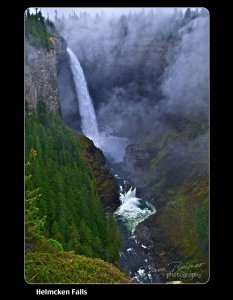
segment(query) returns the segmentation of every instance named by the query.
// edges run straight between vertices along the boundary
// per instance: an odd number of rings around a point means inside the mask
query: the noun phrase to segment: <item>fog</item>
[[[57,10],[57,14],[59,18],[63,16],[67,18],[73,14],[75,13],[76,15],[80,16],[80,14],[85,13],[90,14],[88,15],[94,16],[97,14],[104,14],[105,16],[110,18],[114,16],[118,16],[123,14],[127,15],[130,12],[139,12],[143,10],[145,12],[158,10],[158,8],[148,7],[143,8],[139,7],[76,7],[68,8],[70,7],[65,8],[43,7],[45,8],[41,8],[42,13],[45,17],[48,16],[52,20],[56,19],[55,18],[55,10]],[[165,12],[169,12],[173,10],[173,8],[167,8]],[[30,8],[31,11],[34,12],[36,8]],[[184,9],[181,8],[183,11]]]
[[[162,84],[162,88],[164,95],[166,98],[166,108],[172,113],[178,113],[196,119],[199,114],[208,114],[209,96],[209,28],[208,23],[209,21],[207,17],[194,20],[190,25],[185,28],[182,33],[182,38],[177,50],[174,60],[167,68],[164,75],[164,80]]]
[[[168,124],[173,117],[190,121],[208,123],[209,103],[209,15],[206,9],[162,9],[122,8],[114,12],[110,9],[102,13],[102,9],[95,8],[86,12],[78,9],[74,10],[68,14],[62,9],[57,9],[57,15],[55,15],[55,25],[81,63],[87,82],[88,88],[93,101],[98,123],[100,130],[117,138],[127,139],[131,143],[138,143],[166,129],[172,124]],[[49,12],[43,9],[43,13]]]

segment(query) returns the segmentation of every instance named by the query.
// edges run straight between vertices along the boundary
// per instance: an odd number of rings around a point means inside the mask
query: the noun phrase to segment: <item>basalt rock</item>
[[[59,99],[58,86],[57,81],[59,70],[60,62],[64,57],[66,53],[66,45],[64,40],[60,38],[51,38],[51,41],[54,47],[50,50],[44,49],[42,48],[36,49],[31,46],[27,44],[26,46],[25,71],[25,100],[27,101],[29,112],[36,109],[38,101],[43,100],[46,104],[47,107],[50,112],[53,112],[61,115],[61,109]]]

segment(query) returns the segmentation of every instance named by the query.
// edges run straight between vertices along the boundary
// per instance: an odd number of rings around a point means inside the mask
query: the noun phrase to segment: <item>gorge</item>
[[[140,249],[142,259],[138,259],[139,253],[136,252],[135,247],[138,242],[133,235],[137,225],[155,212],[155,208],[149,203],[143,201],[142,199],[136,198],[136,188],[128,187],[126,181],[120,180],[118,175],[114,175],[118,178],[119,184],[119,189],[121,205],[116,211],[115,215],[122,229],[122,234],[124,241],[125,250],[121,249],[120,255],[122,267],[126,267],[129,271],[132,278],[136,278],[140,282],[147,282],[151,283],[154,282],[154,276],[151,275],[150,270],[153,268],[147,262],[146,254],[145,256],[142,249]],[[77,95],[79,102],[79,107],[81,118],[81,126],[83,134],[94,141],[95,145],[100,148],[105,152],[106,150],[105,145],[112,142],[115,138],[104,135],[99,132],[94,109],[92,103],[87,87],[86,81],[80,64],[77,58],[69,48],[67,48],[67,52],[69,53],[70,63],[74,78]],[[128,261],[133,255],[133,264],[129,265]],[[128,246],[132,245],[132,238],[136,244],[131,248]],[[122,228],[122,226],[126,226],[127,232]],[[122,186],[119,182],[123,182]],[[120,139],[118,139],[119,143]]]
[[[205,283],[208,279],[209,261],[208,252],[209,200],[208,196],[209,180],[209,139],[208,32],[209,16],[205,8],[167,11],[155,9],[111,16],[105,15],[72,14],[66,18],[56,15],[53,24],[49,19],[45,23],[49,37],[48,48],[35,46],[35,41],[30,34],[26,45],[27,59],[25,66],[25,96],[28,113],[27,120],[26,156],[31,164],[32,182],[29,187],[33,189],[39,186],[42,194],[42,200],[37,200],[41,217],[47,215],[45,235],[58,241],[66,251],[74,250],[76,254],[90,258],[100,258],[115,265],[127,274],[126,278],[117,271],[111,280],[139,283]],[[180,271],[179,264],[201,267],[192,267],[187,271]],[[62,119],[67,129],[53,116],[54,112]],[[37,243],[28,239],[27,244],[30,249]],[[38,158],[33,162],[33,149]],[[50,188],[42,178],[47,178]],[[97,280],[109,282],[110,278]],[[39,117],[33,117],[36,110]],[[43,108],[42,99],[48,112]],[[35,275],[32,270],[31,279]]]

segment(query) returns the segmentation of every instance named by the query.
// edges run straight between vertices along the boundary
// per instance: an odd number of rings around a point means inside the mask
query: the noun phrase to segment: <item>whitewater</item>
[[[117,221],[123,237],[123,244],[120,254],[120,267],[129,269],[130,277],[133,278],[136,282],[143,283],[149,283],[158,282],[158,277],[153,272],[153,264],[150,260],[150,258],[145,252],[147,247],[139,242],[135,234],[135,230],[138,224],[140,223],[156,212],[156,211],[153,205],[141,199],[136,196],[136,187],[129,186],[128,182],[115,175],[118,183],[121,204],[114,214]],[[78,102],[79,110],[81,118],[81,126],[83,134],[94,141],[95,146],[101,149],[107,157],[115,163],[122,162],[125,153],[125,149],[129,142],[126,138],[112,136],[99,131],[97,119],[91,98],[88,89],[84,73],[82,68],[78,59],[71,49],[67,48],[67,52],[69,56],[71,68],[73,75]]]

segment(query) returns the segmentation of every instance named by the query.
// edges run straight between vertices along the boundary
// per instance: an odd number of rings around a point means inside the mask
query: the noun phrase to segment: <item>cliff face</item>
[[[96,181],[97,191],[99,197],[104,207],[104,211],[107,213],[115,211],[120,204],[118,189],[118,185],[115,178],[110,172],[106,163],[106,160],[101,150],[95,147],[92,141],[86,137],[76,133],[75,135],[77,136],[81,146],[84,159],[89,165],[91,167],[94,177]]]
[[[156,268],[161,270],[159,273],[160,279],[164,282],[168,281],[167,275],[170,271],[169,264],[174,261],[185,263],[191,265],[200,264],[200,268],[197,270],[190,268],[189,272],[197,272],[201,277],[192,279],[187,274],[187,278],[177,279],[174,271],[172,280],[181,280],[184,282],[206,282],[208,278],[208,217],[209,213],[208,208],[208,131],[205,126],[201,130],[202,123],[195,128],[193,124],[187,122],[183,124],[183,130],[175,130],[175,125],[161,135],[148,140],[143,143],[128,146],[124,165],[128,165],[131,171],[130,180],[137,186],[138,196],[154,204],[157,212],[139,225],[135,231],[143,243],[148,246],[148,250],[154,261]]]
[[[54,48],[50,50],[42,49],[36,49],[26,44],[25,82],[25,98],[28,104],[29,111],[36,108],[37,103],[40,99],[44,101],[49,111],[61,115],[66,125],[75,130],[81,131],[80,117],[78,109],[78,103],[74,86],[72,73],[70,68],[68,55],[66,50],[67,46],[65,40],[62,38],[50,38]]]
[[[151,184],[150,180],[148,179],[148,175],[151,161],[158,151],[156,144],[152,147],[148,147],[144,148],[141,144],[131,144],[126,148],[125,164],[130,171],[130,179],[137,188],[137,194],[141,197],[143,197],[153,203],[157,207],[150,188]],[[155,182],[157,178],[154,177]]]
[[[58,85],[58,76],[60,67],[60,63],[64,58],[66,54],[66,45],[64,40],[60,38],[56,38],[52,37],[54,38],[50,38],[53,45],[53,49],[49,50],[43,49],[42,48],[36,49],[26,44],[26,51],[25,74],[25,100],[27,101],[29,110],[35,109],[39,100],[43,100],[46,104],[49,111],[54,113],[61,114],[61,108],[59,100]]]
[[[53,45],[53,50],[40,49],[36,49],[26,44],[25,82],[25,98],[27,102],[29,111],[36,110],[37,102],[42,99],[45,103],[48,111],[61,115],[65,124],[76,131],[81,132],[80,116],[78,110],[78,104],[72,75],[69,64],[69,60],[66,49],[66,42],[61,38],[50,38]],[[82,145],[85,159],[92,169],[97,185],[97,191],[106,212],[113,212],[119,205],[118,185],[108,169],[102,151],[95,147],[92,141],[81,135],[77,134]]]

